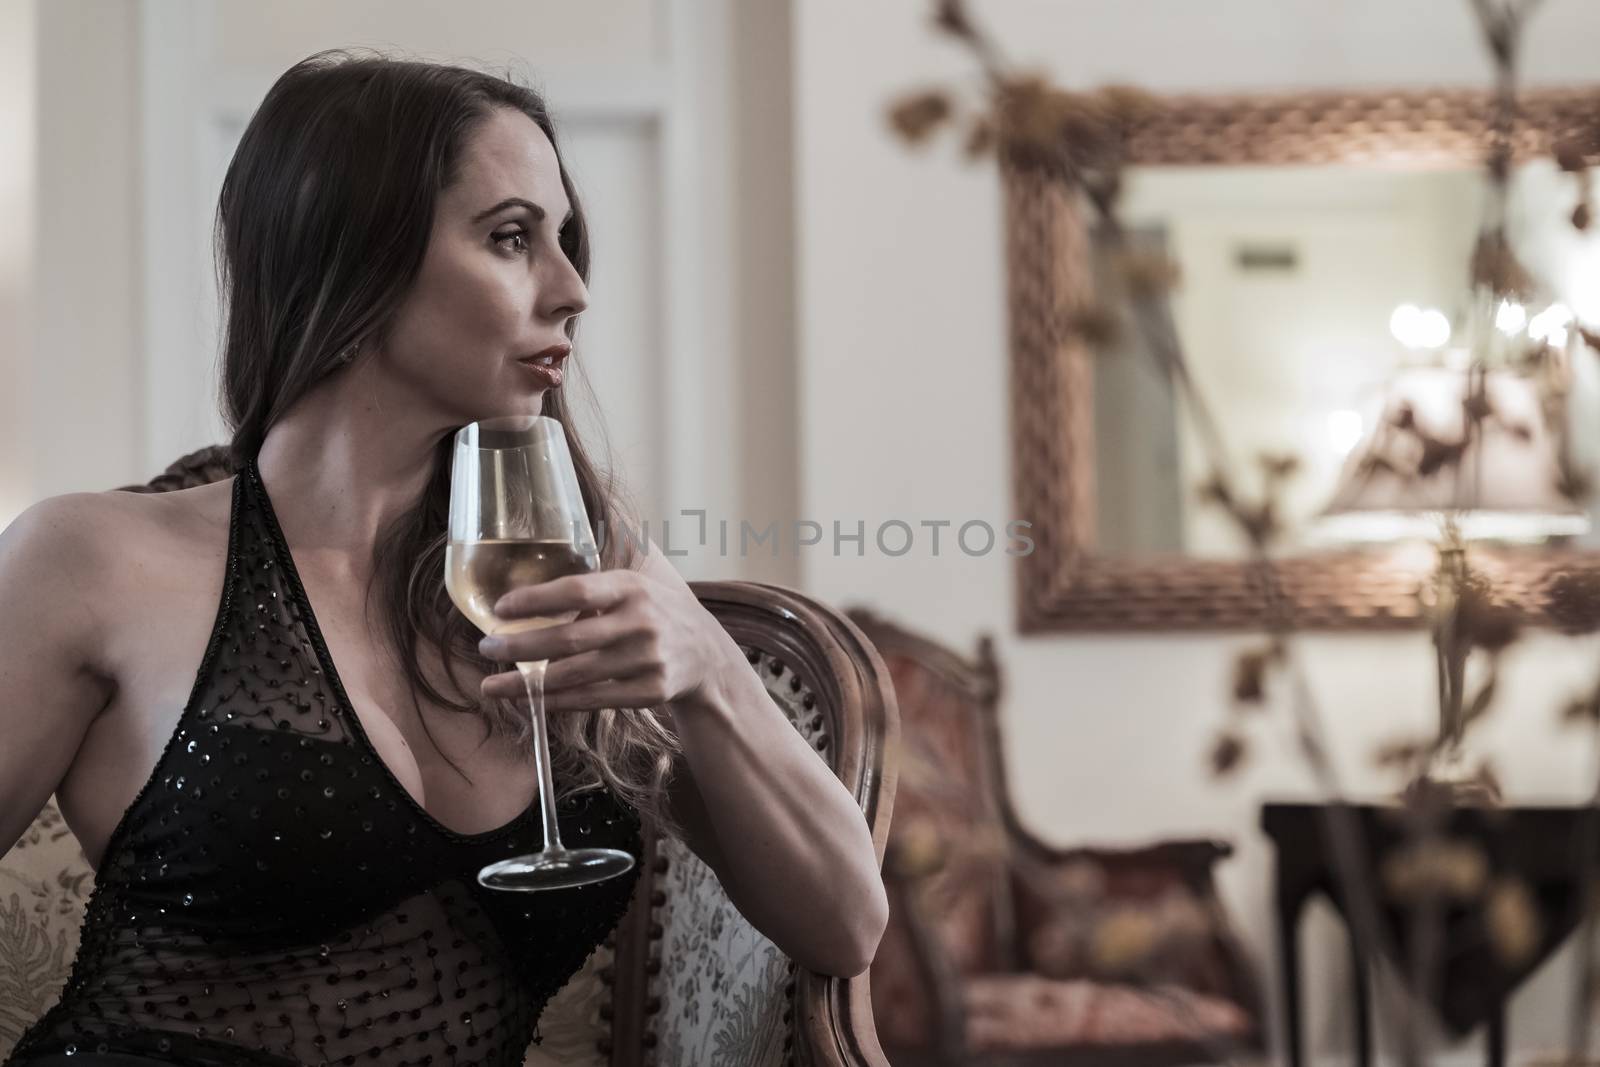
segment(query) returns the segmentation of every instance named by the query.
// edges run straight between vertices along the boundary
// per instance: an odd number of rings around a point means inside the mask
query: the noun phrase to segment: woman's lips
[[[548,388],[557,388],[562,384],[563,372],[557,363],[540,363],[532,359],[516,360],[520,367],[525,368]]]

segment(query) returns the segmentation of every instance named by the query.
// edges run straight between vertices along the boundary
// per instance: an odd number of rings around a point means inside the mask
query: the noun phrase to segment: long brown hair
[[[464,145],[496,108],[516,109],[535,121],[561,153],[548,109],[538,93],[505,77],[456,66],[400,59],[369,51],[329,50],[304,59],[278,78],[248,123],[225,175],[217,215],[219,286],[225,309],[221,404],[232,433],[229,453],[235,469],[258,454],[268,430],[309,391],[344,367],[339,355],[352,345],[380,343],[423,264],[437,196],[458,178]],[[502,669],[476,652],[477,630],[450,603],[444,584],[451,434],[438,441],[426,487],[413,507],[380,533],[369,594],[378,596],[387,640],[406,674],[414,703],[420,694],[448,710],[482,717],[491,733],[526,745],[532,735],[527,711],[508,701],[481,701],[457,681],[463,664],[485,673]],[[552,748],[559,793],[605,785],[659,826],[672,825],[663,798],[677,742],[651,710],[606,710],[552,715]],[[601,540],[603,567],[635,566],[632,538],[614,536],[621,486],[598,468],[575,433],[565,387],[545,392],[541,412],[562,422],[588,513]],[[564,165],[561,179],[574,211],[561,246],[586,283],[590,264],[589,234],[579,198]],[[458,699],[446,694],[424,674],[416,650],[436,647]]]

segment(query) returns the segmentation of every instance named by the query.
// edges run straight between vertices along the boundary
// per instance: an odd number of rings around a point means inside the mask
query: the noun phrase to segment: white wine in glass
[[[576,614],[501,620],[492,611],[500,597],[514,589],[599,569],[599,556],[561,423],[546,416],[511,416],[472,423],[456,432],[453,456],[445,584],[454,605],[486,635],[504,635],[571,622]],[[543,689],[546,660],[516,663],[528,698],[533,727],[535,767],[544,828],[542,851],[495,862],[479,871],[478,882],[491,889],[526,891],[574,887],[621,875],[632,868],[635,857],[621,850],[597,848],[568,849],[561,844],[556,813]]]

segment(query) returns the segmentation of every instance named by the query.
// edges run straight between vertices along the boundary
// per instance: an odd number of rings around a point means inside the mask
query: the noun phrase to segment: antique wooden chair
[[[650,839],[633,905],[609,939],[549,1005],[541,1022],[544,1043],[529,1050],[528,1067],[588,1065],[619,1067],[886,1067],[872,1020],[866,975],[846,981],[802,971],[738,914],[709,870],[678,841]],[[896,706],[882,662],[854,626],[840,614],[791,590],[752,582],[696,582],[695,593],[745,650],[774,700],[858,798],[882,859],[895,790]],[[52,800],[0,864],[0,1059],[25,1028],[56,1000],[68,974],[94,875]],[[206,449],[184,457],[147,485],[125,487],[133,491],[167,491],[221,479],[231,474],[222,449]]]
[[[962,655],[864,608],[846,612],[880,653],[890,672],[902,721],[896,815],[885,867],[891,902],[890,925],[871,970],[872,999],[882,1046],[895,1067],[1034,1064],[1159,1065],[1218,1061],[1220,1053],[1259,1052],[1264,1041],[1257,980],[1217,900],[1211,869],[1232,850],[1227,844],[1208,840],[1168,841],[1141,847],[1060,849],[1044,843],[1022,826],[1009,799],[998,722],[1001,679],[990,638],[981,636],[975,658]]]

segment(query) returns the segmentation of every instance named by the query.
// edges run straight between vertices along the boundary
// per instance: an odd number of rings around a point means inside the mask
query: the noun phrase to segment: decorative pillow
[[[523,1067],[605,1067],[608,1059],[598,1051],[600,1040],[609,1036],[610,1024],[601,1020],[601,1008],[605,999],[605,987],[600,978],[600,970],[613,962],[614,952],[603,946],[596,949],[582,967],[548,1002],[539,1022],[541,1042],[530,1047]]]
[[[1176,861],[1177,854],[1158,846],[1145,853],[1127,853],[1108,859],[1091,854],[1053,867],[1018,865],[1015,878],[1021,943],[1029,969],[1046,978],[1175,985],[1204,992],[1228,994],[1232,992],[1218,942],[1219,923],[1215,903],[1196,890],[1192,874]]]
[[[1078,907],[1065,907],[1030,931],[1025,946],[1032,969],[1043,976],[1062,979],[1091,978],[1102,980],[1171,980],[1185,977],[1189,961],[1206,951],[1213,932],[1209,915],[1191,894],[1173,888],[1148,901],[1101,900]]]

